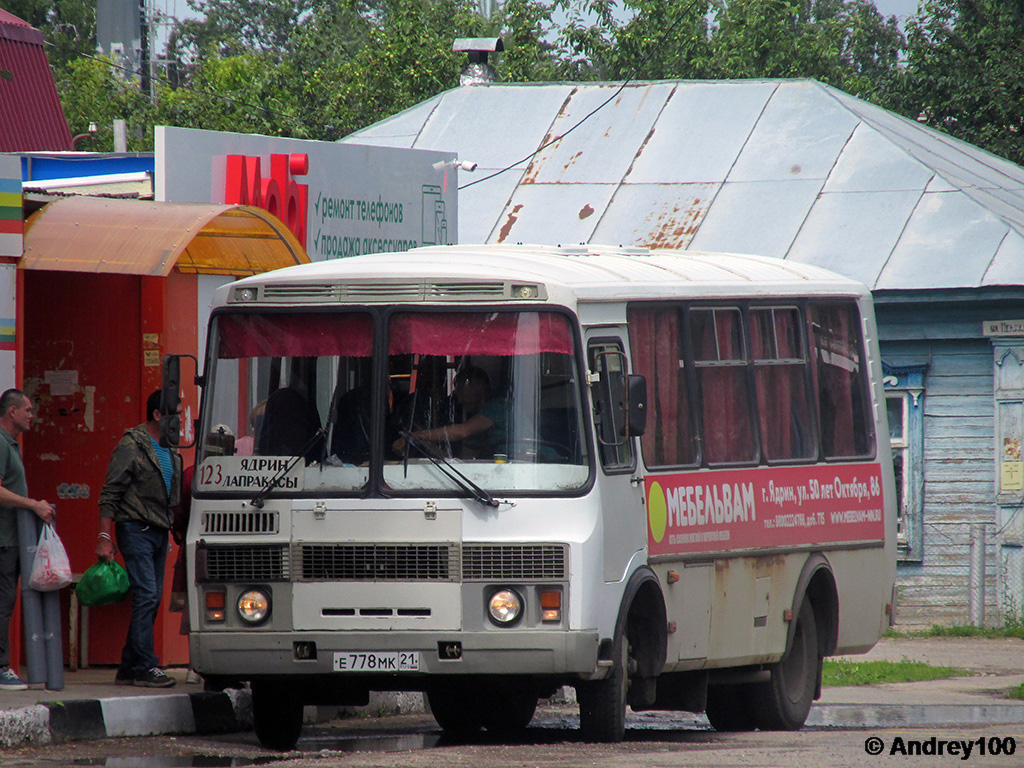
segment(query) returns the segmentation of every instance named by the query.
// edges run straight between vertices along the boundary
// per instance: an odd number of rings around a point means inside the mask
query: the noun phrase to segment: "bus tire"
[[[757,721],[752,710],[748,684],[736,684],[714,685],[708,687],[705,713],[712,727],[718,732],[737,732],[752,731],[757,728]]]
[[[782,659],[771,666],[769,681],[752,685],[752,700],[758,727],[762,730],[799,730],[806,720],[816,692],[818,669],[822,662],[818,648],[817,630],[813,610],[809,602],[805,597],[799,611],[791,647]]]
[[[484,726],[490,733],[505,736],[511,736],[519,734],[526,729],[534,716],[538,701],[538,695],[529,687],[513,688],[505,690],[499,685],[485,700],[482,712]]]
[[[577,696],[579,703],[581,732],[584,739],[589,742],[618,743],[624,739],[626,707],[629,681],[628,672],[628,653],[629,647],[627,638],[623,635],[617,644],[617,651],[614,655],[614,662],[608,674],[604,679],[584,682],[577,685]]]
[[[466,737],[479,731],[484,724],[483,699],[476,686],[466,686],[460,690],[458,686],[445,686],[432,687],[426,694],[432,715],[445,734],[455,737]]]
[[[303,721],[303,704],[294,691],[294,687],[287,684],[261,681],[251,682],[254,731],[261,745],[269,749],[283,752],[293,750],[301,733]]]

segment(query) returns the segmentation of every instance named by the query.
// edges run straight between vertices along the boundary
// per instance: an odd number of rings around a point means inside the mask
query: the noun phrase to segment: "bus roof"
[[[604,302],[631,299],[699,298],[720,296],[819,295],[863,296],[869,292],[862,284],[819,267],[761,256],[589,245],[574,246],[496,245],[426,246],[403,252],[360,255],[275,270],[231,284],[232,295],[246,285],[260,284],[289,291],[269,290],[264,298],[280,295],[282,301],[318,303],[397,300],[478,301],[525,298],[522,294],[509,294],[511,284],[534,283],[545,286],[541,295],[557,301],[564,290],[578,302]],[[448,290],[461,284],[456,294]]]

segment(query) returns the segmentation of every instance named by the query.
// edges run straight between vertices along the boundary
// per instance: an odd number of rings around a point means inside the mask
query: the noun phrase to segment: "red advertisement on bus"
[[[657,555],[884,540],[884,505],[880,465],[870,463],[761,468],[649,475],[645,481],[648,506],[649,554]]]

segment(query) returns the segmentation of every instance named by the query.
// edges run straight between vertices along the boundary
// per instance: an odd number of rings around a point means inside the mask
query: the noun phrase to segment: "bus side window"
[[[688,312],[691,343],[700,395],[700,407],[703,425],[704,455],[708,464],[749,463],[757,461],[759,454],[753,417],[752,395],[750,391],[741,316],[739,308],[693,308]]]
[[[810,309],[814,370],[818,402],[822,450],[826,458],[840,458],[870,455],[872,451],[873,431],[870,415],[870,403],[866,390],[866,376],[858,310],[854,303],[811,304]]]
[[[597,375],[597,380],[591,387],[594,412],[594,423],[602,463],[605,469],[631,470],[635,465],[632,439],[626,436],[626,420],[627,380],[626,359],[621,346],[617,341],[597,341],[589,346],[589,366],[591,371]]]
[[[677,305],[664,304],[660,306],[630,306],[628,312],[631,356],[634,372],[646,377],[648,401],[648,427],[641,440],[641,447],[645,463],[649,467],[695,465],[699,459],[686,371],[683,360],[682,329],[682,315]]]
[[[772,307],[768,308],[752,308],[749,315],[751,354],[753,360],[762,448],[765,457],[769,462],[814,458],[817,453],[817,442],[811,412],[811,401],[808,384],[808,362],[802,332],[801,313],[797,307]]]

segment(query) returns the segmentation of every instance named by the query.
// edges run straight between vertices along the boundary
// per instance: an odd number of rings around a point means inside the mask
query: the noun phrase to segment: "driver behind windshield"
[[[479,367],[471,366],[461,370],[457,375],[454,385],[455,400],[462,409],[465,418],[463,422],[440,427],[418,430],[412,433],[413,439],[444,444],[462,444],[457,453],[457,458],[468,459],[492,459],[496,453],[507,453],[507,443],[509,412],[508,399],[502,396],[493,396],[490,380],[486,372]],[[400,437],[391,444],[394,451],[400,453],[405,450],[407,441],[404,437]]]

